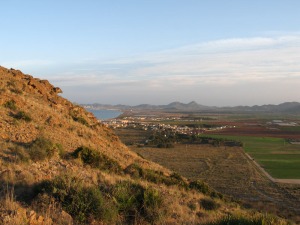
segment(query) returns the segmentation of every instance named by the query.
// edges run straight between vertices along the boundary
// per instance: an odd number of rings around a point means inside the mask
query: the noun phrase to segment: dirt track
[[[249,154],[245,153],[245,154],[254,165],[261,170],[262,173],[273,182],[279,183],[290,184],[300,184],[300,179],[276,179],[274,178],[261,167]]]
[[[296,184],[282,184],[273,181],[262,172],[259,167],[254,164],[252,159],[247,157],[241,148],[233,147],[215,147],[204,145],[179,145],[172,149],[142,148],[134,148],[134,150],[146,158],[161,164],[166,167],[176,171],[186,177],[192,179],[203,179],[214,188],[222,193],[233,197],[241,201],[245,207],[251,207],[279,215],[291,219],[300,224],[300,209],[299,205],[300,199],[300,185]]]

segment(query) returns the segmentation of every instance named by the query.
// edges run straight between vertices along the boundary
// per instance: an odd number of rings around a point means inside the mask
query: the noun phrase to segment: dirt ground
[[[132,150],[138,153],[147,159],[158,163],[177,172],[182,175],[190,179],[202,179],[218,191],[232,197],[241,202],[244,207],[254,208],[263,211],[269,212],[292,220],[300,225],[300,185],[294,184],[287,184],[275,183],[264,175],[245,154],[241,148],[235,147],[213,147],[209,145],[178,145],[174,148],[167,149],[161,148],[144,148],[132,147]]]

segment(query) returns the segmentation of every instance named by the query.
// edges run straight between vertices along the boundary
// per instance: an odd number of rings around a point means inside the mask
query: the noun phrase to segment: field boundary
[[[255,166],[269,179],[273,182],[278,183],[295,184],[300,184],[300,179],[276,179],[271,176],[264,168],[259,165],[260,164],[256,162],[254,158],[253,158],[247,153],[243,150],[245,155],[246,155],[249,160],[252,161]]]

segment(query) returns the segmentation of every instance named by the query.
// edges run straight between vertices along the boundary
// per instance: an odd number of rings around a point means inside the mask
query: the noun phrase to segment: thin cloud
[[[181,94],[187,98],[197,100],[196,95],[202,96],[212,92],[211,99],[217,101],[218,95],[225,99],[244,98],[248,100],[252,98],[247,92],[257,89],[257,96],[264,95],[263,91],[271,93],[274,99],[291,99],[298,88],[294,83],[300,83],[300,34],[287,36],[270,37],[238,38],[212,41],[154,53],[114,60],[98,62],[94,61],[78,63],[65,71],[48,78],[60,87],[68,87],[66,91],[76,93],[78,86],[85,87],[84,89],[101,102],[101,96],[112,96],[127,99],[144,99],[139,102],[151,101],[154,97],[160,99],[175,98],[182,99]],[[239,94],[234,94],[232,90],[236,90]],[[278,92],[279,86],[284,91]],[[204,100],[198,97],[199,102]],[[88,99],[80,101],[90,101]]]
[[[15,68],[20,68],[25,67],[25,68],[29,67],[33,67],[48,66],[54,65],[56,64],[52,61],[46,60],[41,60],[34,59],[30,60],[23,60],[17,61],[3,62],[2,65],[6,67]]]

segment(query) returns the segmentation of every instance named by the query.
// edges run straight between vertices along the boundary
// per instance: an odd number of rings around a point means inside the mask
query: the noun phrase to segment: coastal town
[[[119,118],[102,121],[103,124],[111,128],[116,129],[125,129],[123,128],[139,129],[147,131],[148,130],[155,131],[160,130],[167,130],[175,132],[173,133],[186,134],[191,134],[189,135],[197,134],[201,134],[205,132],[212,131],[221,130],[227,128],[234,128],[235,126],[224,125],[220,126],[210,126],[206,124],[202,125],[194,126],[192,124],[202,122],[199,120],[183,119],[179,117],[168,117],[164,118],[152,116],[133,116],[131,117],[126,117],[119,119]],[[187,124],[191,123],[191,126]]]

